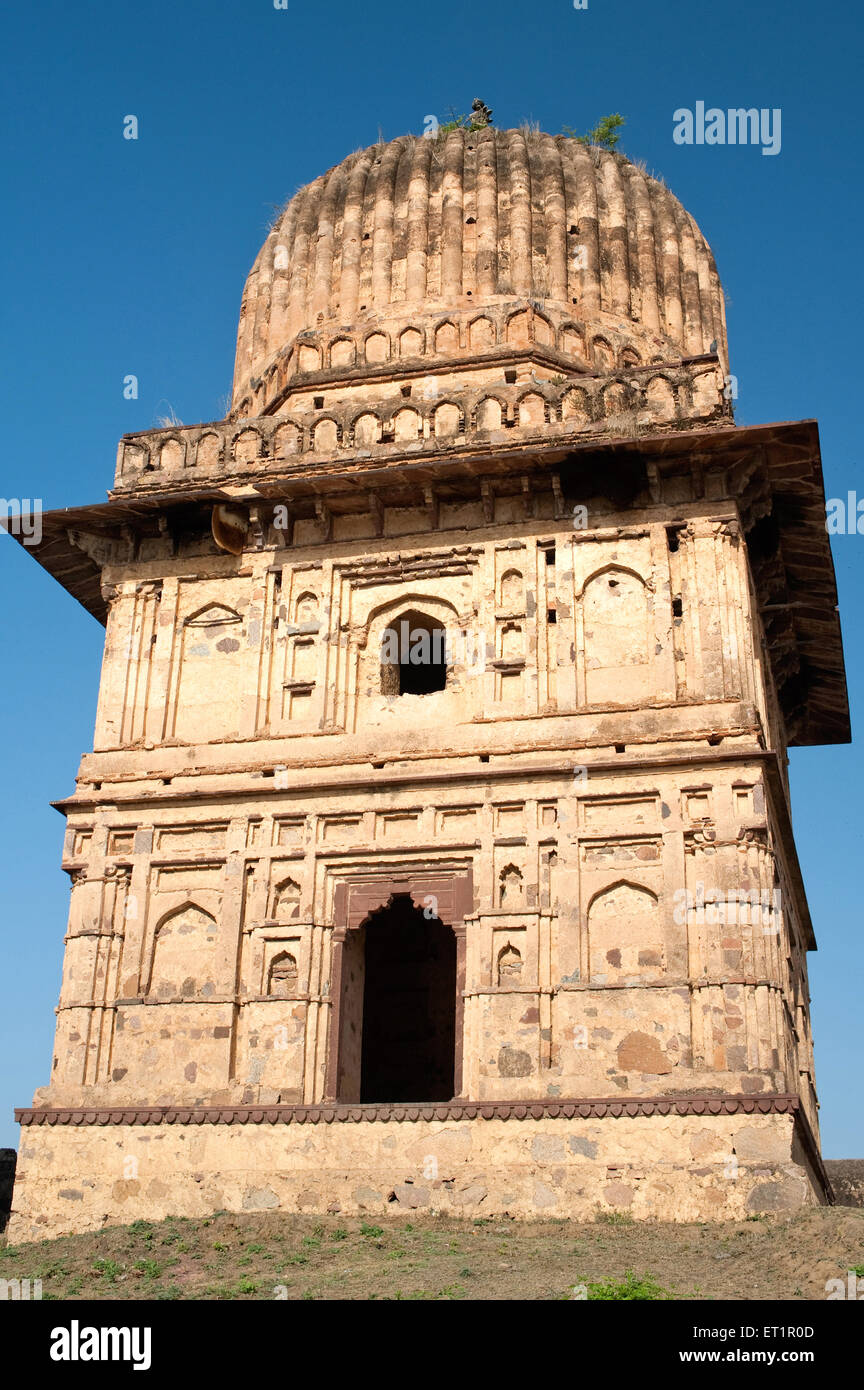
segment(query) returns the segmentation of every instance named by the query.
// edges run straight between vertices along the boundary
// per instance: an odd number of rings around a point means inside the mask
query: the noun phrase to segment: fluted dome
[[[666,187],[617,154],[589,147],[570,137],[489,128],[473,132],[460,128],[436,139],[406,136],[354,153],[296,194],[277,219],[248,277],[242,303],[233,394],[234,412],[272,410],[289,377],[354,374],[363,366],[399,359],[476,356],[517,339],[507,326],[529,309],[534,337],[587,364],[667,362],[716,350],[726,362],[724,300],[711,250],[693,219]]]

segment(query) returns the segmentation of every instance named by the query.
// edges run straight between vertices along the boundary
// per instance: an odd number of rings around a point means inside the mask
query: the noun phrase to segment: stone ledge
[[[326,1124],[368,1121],[387,1122],[475,1119],[512,1119],[633,1117],[658,1115],[800,1114],[800,1099],[794,1094],[772,1093],[760,1095],[705,1095],[575,1099],[546,1099],[515,1101],[455,1101],[424,1104],[362,1104],[190,1107],[177,1106],[97,1108],[28,1108],[15,1110],[15,1120],[22,1125],[97,1125],[224,1124]]]

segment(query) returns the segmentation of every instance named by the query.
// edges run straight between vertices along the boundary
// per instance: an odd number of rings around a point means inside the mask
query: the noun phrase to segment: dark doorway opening
[[[451,1100],[454,1093],[456,998],[456,943],[453,931],[436,917],[427,918],[407,894],[394,896],[387,907],[369,916],[365,925],[365,963],[363,997],[360,1102],[421,1102]]]

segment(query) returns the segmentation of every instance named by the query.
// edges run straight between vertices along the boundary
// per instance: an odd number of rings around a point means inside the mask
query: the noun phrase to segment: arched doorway
[[[454,1097],[455,1081],[457,951],[455,934],[440,919],[415,906],[409,894],[395,894],[385,906],[369,914],[361,926],[346,933],[342,970],[337,1100],[349,1102],[384,1103],[443,1101]]]

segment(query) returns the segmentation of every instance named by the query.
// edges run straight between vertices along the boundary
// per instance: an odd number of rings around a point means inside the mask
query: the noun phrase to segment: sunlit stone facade
[[[384,143],[353,155],[290,200],[256,260],[243,297],[232,409],[226,420],[124,436],[109,502],[47,517],[37,557],[107,628],[95,742],[63,807],[71,902],[52,1076],[23,1119],[12,1239],[166,1214],[259,1209],[590,1215],[600,1207],[665,1218],[719,1218],[827,1200],[814,1087],[806,954],[815,944],[790,827],[786,747],[848,738],[846,693],[815,424],[734,426],[722,294],[709,245],[671,192],[622,158],[563,137],[490,129]]]

